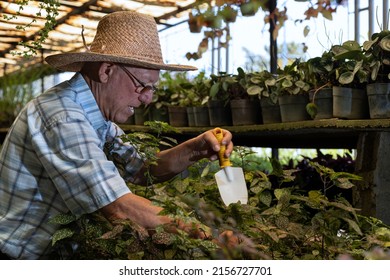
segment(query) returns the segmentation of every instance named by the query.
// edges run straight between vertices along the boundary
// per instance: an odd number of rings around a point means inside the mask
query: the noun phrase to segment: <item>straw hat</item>
[[[157,24],[152,16],[142,14],[132,11],[122,11],[109,14],[105,16],[100,20],[95,37],[90,47],[86,52],[56,54],[46,57],[46,62],[56,68],[61,70],[75,72],[80,71],[84,62],[110,62],[127,64],[133,66],[145,68],[156,69],[179,71],[197,70],[196,67],[186,65],[166,64],[163,61],[157,28]]]

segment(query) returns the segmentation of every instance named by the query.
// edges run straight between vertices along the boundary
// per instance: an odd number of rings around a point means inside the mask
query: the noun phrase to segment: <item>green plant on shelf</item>
[[[310,85],[305,79],[304,72],[301,70],[305,62],[301,62],[297,58],[291,65],[287,65],[283,68],[277,68],[277,74],[276,87],[279,95],[290,95],[307,94],[310,89]]]
[[[371,37],[371,40],[365,41],[363,45],[364,54],[366,58],[366,62],[370,70],[370,82],[389,82],[390,78],[390,30],[384,30],[378,33],[374,33]]]
[[[264,98],[270,98],[271,101],[276,104],[278,99],[278,92],[276,86],[277,76],[273,74],[266,70],[259,72],[247,73],[247,79],[246,88],[248,95],[254,96],[258,96],[259,99]]]
[[[191,86],[188,87],[187,93],[187,97],[189,100],[189,105],[194,106],[205,106],[210,98],[211,79],[207,78],[205,74],[205,72],[201,71],[198,75],[192,78],[190,82]]]
[[[335,76],[336,80],[334,86],[338,86],[356,88],[364,88],[369,80],[370,71],[365,62],[367,59],[365,55],[361,46],[355,41],[350,40],[345,42],[341,45],[336,45],[332,46],[331,51],[333,55],[334,59],[334,64]]]

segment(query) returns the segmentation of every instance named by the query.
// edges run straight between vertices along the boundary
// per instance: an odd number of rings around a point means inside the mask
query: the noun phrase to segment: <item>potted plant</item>
[[[364,55],[362,48],[356,41],[347,41],[340,45],[334,45],[331,49],[334,57],[335,77],[335,84],[333,84],[333,113],[334,117],[346,119],[363,119],[368,117],[368,103],[366,91],[366,86],[369,79],[369,70],[366,63],[364,63],[366,58]]]
[[[370,71],[369,82],[367,85],[367,92],[369,107],[370,118],[386,118],[390,117],[390,99],[389,101],[390,90],[390,30],[385,30],[378,33],[373,34],[370,40],[363,43],[363,49],[365,52],[366,61],[369,66]]]
[[[152,101],[146,109],[148,111],[150,120],[157,121],[162,121],[168,123],[169,123],[169,119],[168,106],[170,98],[169,93],[164,87],[158,87],[156,91],[154,92]],[[159,84],[162,85],[164,80],[160,78],[161,83]]]
[[[203,16],[199,13],[194,13],[192,10],[189,14],[188,24],[191,33],[200,33],[203,27]]]
[[[235,22],[237,17],[238,11],[235,9],[230,5],[225,5],[225,6],[221,8],[218,12],[219,15],[222,16],[224,22],[228,23],[232,23]]]
[[[278,92],[276,86],[277,76],[273,74],[266,70],[259,72],[248,73],[247,76],[246,90],[249,95],[253,96],[257,96],[260,100],[260,104],[262,115],[262,120],[264,124],[275,123],[281,122],[280,107],[278,101]]]
[[[190,85],[188,89],[188,97],[190,105],[187,109],[187,113],[189,114],[189,120],[191,114],[194,119],[193,126],[210,126],[209,111],[207,105],[209,98],[210,84],[210,80],[205,77],[205,72],[200,72],[197,76],[192,79]]]
[[[314,119],[328,119],[333,117],[333,93],[332,86],[334,83],[334,76],[333,56],[330,51],[326,51],[321,56],[312,58],[305,62],[301,68],[304,72],[306,82],[311,86],[309,93],[310,102],[306,108],[310,116]]]
[[[187,77],[185,72],[180,72],[173,74],[169,72],[164,72],[160,80],[159,85],[159,90],[164,91],[167,99],[166,103],[168,108],[169,122],[172,126],[177,127],[183,127],[188,126],[188,118],[186,108],[189,103],[187,96],[188,84],[190,83]]]
[[[209,112],[209,118],[211,126],[228,126],[232,125],[231,111],[230,102],[230,96],[228,91],[230,83],[235,82],[234,78],[229,75],[225,73],[220,73],[219,75],[211,74],[210,77],[210,82],[209,97],[207,105]]]
[[[306,110],[306,107],[309,102],[309,96],[308,92],[311,86],[305,81],[304,73],[301,69],[304,67],[300,64],[304,63],[297,59],[291,65],[286,65],[283,69],[279,68],[277,71],[278,77],[276,83],[276,87],[279,93],[278,100],[280,106],[281,118],[282,122],[287,122],[308,120],[309,116]]]
[[[262,123],[261,109],[258,96],[249,95],[246,90],[248,77],[242,68],[237,68],[237,74],[231,76],[231,82],[228,88],[228,92],[230,96],[230,103],[232,115],[232,121],[233,125],[247,125],[258,124]]]
[[[261,5],[260,1],[256,0],[244,0],[246,1],[241,1],[240,8],[241,14],[244,16],[254,16],[257,12]]]
[[[222,23],[223,17],[219,14],[217,10],[213,9],[214,8],[210,6],[206,11],[202,13],[203,17],[203,25],[206,27],[213,29],[219,29],[222,27]]]

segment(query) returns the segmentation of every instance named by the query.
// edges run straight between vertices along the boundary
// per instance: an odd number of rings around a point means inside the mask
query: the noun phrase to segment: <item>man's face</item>
[[[112,67],[113,72],[105,90],[104,98],[103,102],[98,102],[101,109],[106,118],[117,123],[123,123],[127,121],[129,117],[134,114],[134,109],[144,104],[147,105],[151,103],[154,91],[154,86],[157,82],[159,78],[159,70],[146,69],[130,67],[130,66],[116,64]]]

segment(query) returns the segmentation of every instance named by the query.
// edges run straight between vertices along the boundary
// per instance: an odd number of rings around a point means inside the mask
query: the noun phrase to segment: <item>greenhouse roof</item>
[[[55,28],[49,32],[47,39],[41,44],[42,48],[40,52],[29,57],[25,57],[29,49],[20,44],[22,42],[30,44],[40,36],[40,32],[46,24],[47,10],[39,8],[43,1],[26,1],[28,5],[22,7],[14,1],[0,1],[1,14],[0,21],[0,77],[7,73],[14,72],[21,68],[25,68],[42,62],[46,56],[56,53],[74,51],[82,51],[84,47],[81,33],[84,28],[83,32],[87,45],[92,42],[98,22],[103,16],[114,11],[125,10],[133,10],[153,16],[158,24],[158,29],[160,30],[168,28],[182,22],[181,17],[186,16],[195,3],[195,0],[153,0],[141,1],[119,0],[104,0],[106,1],[92,0],[65,1],[59,0],[59,5],[58,14],[55,18]],[[28,26],[23,29],[18,26]],[[54,1],[44,1],[47,2],[56,2]]]

